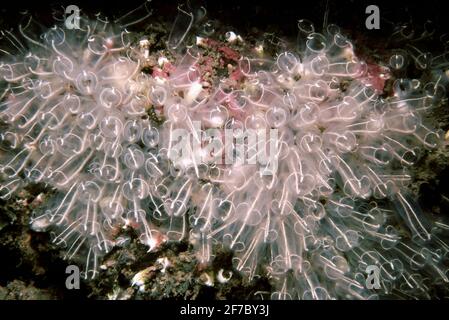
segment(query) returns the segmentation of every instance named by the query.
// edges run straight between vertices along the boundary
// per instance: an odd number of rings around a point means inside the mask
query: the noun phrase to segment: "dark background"
[[[389,33],[394,25],[406,23],[418,28],[422,27],[428,20],[432,21],[436,29],[441,33],[448,32],[448,21],[447,0],[423,0],[419,1],[401,0],[291,0],[260,0],[189,0],[191,7],[204,6],[207,10],[209,18],[219,19],[221,23],[232,25],[239,30],[251,27],[262,29],[269,25],[276,25],[286,35],[296,35],[296,20],[306,18],[319,25],[323,22],[324,12],[328,11],[328,21],[346,29],[363,29],[367,32],[374,33]],[[83,12],[96,13],[100,11],[108,16],[118,16],[142,4],[145,0],[101,0],[97,1],[75,0],[58,0],[45,2],[26,0],[13,1],[3,0],[0,6],[0,28],[6,28],[14,27],[20,18],[20,12],[27,10],[38,15],[42,22],[46,20],[51,24],[51,10],[72,4],[77,5]],[[153,0],[150,4],[156,14],[166,16],[163,18],[175,18],[177,4],[186,1],[160,0]],[[380,8],[381,24],[381,31],[369,31],[364,28],[367,15],[364,8],[372,4],[376,5]]]

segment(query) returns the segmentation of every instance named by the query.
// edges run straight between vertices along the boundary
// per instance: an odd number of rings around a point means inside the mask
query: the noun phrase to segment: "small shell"
[[[227,31],[225,35],[226,41],[230,43],[235,42],[238,38],[238,36],[232,31]]]
[[[162,257],[164,258],[158,258],[156,261],[156,262],[161,264],[162,266],[161,272],[164,273],[165,273],[166,269],[170,266],[171,266],[171,262],[169,261],[167,257]]]
[[[217,280],[221,283],[223,284],[228,282],[232,277],[233,274],[232,271],[228,271],[223,269],[220,269],[218,272],[217,276]]]
[[[136,286],[138,287],[140,292],[144,292],[145,290],[145,280],[147,273],[147,269],[143,270],[134,275],[131,282],[131,286]]]
[[[211,287],[214,286],[213,276],[212,278],[208,273],[204,272],[200,277],[201,282],[202,282],[207,286]]]
[[[201,46],[207,45],[206,44],[205,38],[198,36],[196,38],[196,45]]]

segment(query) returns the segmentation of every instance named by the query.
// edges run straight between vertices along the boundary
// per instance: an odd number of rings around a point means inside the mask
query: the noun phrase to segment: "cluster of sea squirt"
[[[423,153],[439,148],[443,138],[422,116],[444,100],[449,78],[441,55],[433,59],[423,53],[408,58],[429,75],[426,79],[395,78],[391,95],[385,96],[378,84],[389,73],[372,75],[369,64],[356,55],[353,43],[333,24],[318,33],[312,24],[301,19],[296,45],[271,57],[260,57],[255,50],[240,56],[232,79],[223,78],[205,87],[199,60],[209,53],[201,47],[209,40],[198,35],[197,45],[175,51],[170,59],[159,57],[159,67],[168,71],[149,75],[143,69],[151,49],[145,40],[135,42],[133,35],[120,25],[99,19],[92,21],[82,20],[83,28],[70,30],[58,25],[40,34],[34,34],[33,20],[19,27],[19,33],[3,32],[3,37],[11,42],[2,51],[0,63],[1,99],[0,196],[6,200],[28,183],[43,183],[57,191],[41,210],[36,210],[30,226],[37,231],[52,230],[54,242],[63,246],[68,259],[82,259],[85,278],[98,275],[101,258],[115,246],[125,241],[116,231],[124,227],[133,228],[149,250],[155,250],[167,241],[190,241],[201,264],[213,260],[215,245],[233,250],[234,268],[251,280],[261,275],[269,277],[273,283],[272,299],[376,298],[378,294],[426,297],[429,286],[448,282],[448,225],[423,212],[411,195],[408,184],[414,179],[408,171]],[[380,269],[380,291],[372,290],[366,287],[366,270],[370,265]],[[394,53],[387,65],[392,73],[403,68],[407,56]],[[183,46],[186,34],[170,35],[178,48]],[[150,108],[159,115],[159,121],[147,115]],[[255,139],[248,139],[248,132],[264,133]],[[252,161],[263,153],[265,161]]]

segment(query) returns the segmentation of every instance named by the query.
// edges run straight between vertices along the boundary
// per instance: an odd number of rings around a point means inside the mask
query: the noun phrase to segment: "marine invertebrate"
[[[1,169],[8,182],[1,185],[2,197],[7,197],[25,182],[46,183],[60,191],[60,195],[53,200],[53,204],[31,222],[33,228],[40,230],[53,223],[60,231],[53,241],[67,247],[67,257],[70,258],[84,250],[82,255],[87,257],[85,275],[97,273],[97,257],[99,252],[107,253],[113,244],[111,237],[116,223],[130,224],[132,220],[140,221],[143,241],[153,240],[154,233],[144,218],[145,213],[140,207],[140,199],[146,196],[146,185],[139,170],[143,167],[144,157],[142,148],[134,143],[142,137],[143,144],[151,146],[153,142],[151,136],[152,128],[148,120],[142,119],[147,101],[144,90],[148,80],[140,71],[140,61],[133,58],[133,49],[126,29],[119,30],[100,17],[94,21],[82,20],[83,29],[68,31],[57,25],[44,33],[41,42],[32,35],[35,21],[30,18],[19,29],[28,46],[24,46],[19,39],[7,30],[4,35],[19,52],[4,51],[10,60],[1,64],[2,79],[8,83],[3,92],[2,121],[13,125],[1,133],[2,142],[5,147]]]
[[[130,40],[133,35],[98,18],[83,29],[70,31],[55,27],[44,33],[41,41],[31,35],[31,22],[18,28],[28,47],[10,33],[5,34],[21,53],[5,55],[0,65],[4,87],[0,115],[5,125],[1,131],[2,146],[5,150],[0,166],[3,179],[0,188],[2,197],[8,197],[25,183],[43,182],[56,189],[59,194],[41,211],[37,211],[31,223],[33,229],[53,229],[55,242],[65,246],[68,258],[84,257],[85,277],[94,277],[98,271],[98,259],[122,240],[116,237],[116,228],[128,226],[137,230],[143,243],[153,250],[166,240],[189,240],[196,249],[198,262],[207,263],[213,258],[213,245],[221,245],[233,250],[235,268],[251,279],[265,273],[272,277],[275,289],[270,297],[283,299],[374,298],[377,294],[365,286],[367,266],[377,266],[381,272],[382,293],[426,297],[428,280],[449,282],[446,265],[449,248],[446,243],[448,225],[423,213],[409,194],[407,185],[412,179],[406,169],[417,161],[423,149],[436,149],[441,141],[441,134],[426,124],[422,114],[445,99],[448,77],[438,62],[420,51],[412,57],[420,69],[433,69],[430,80],[398,78],[393,82],[393,96],[384,97],[380,94],[389,71],[368,64],[356,55],[353,44],[334,24],[319,33],[309,21],[299,20],[297,48],[284,48],[275,58],[261,58],[246,52],[244,56],[207,38],[197,39],[198,45],[183,50],[193,23],[202,16],[181,10],[167,42],[175,57],[174,62],[160,56],[160,67],[149,76],[140,70],[149,50],[147,41]],[[237,63],[235,71],[211,86],[204,84],[206,46],[212,46]],[[396,52],[389,61],[392,70],[404,68],[404,56]],[[247,133],[251,130],[263,133],[256,139]],[[146,116],[150,105],[155,117]],[[260,155],[265,161],[255,162]]]

